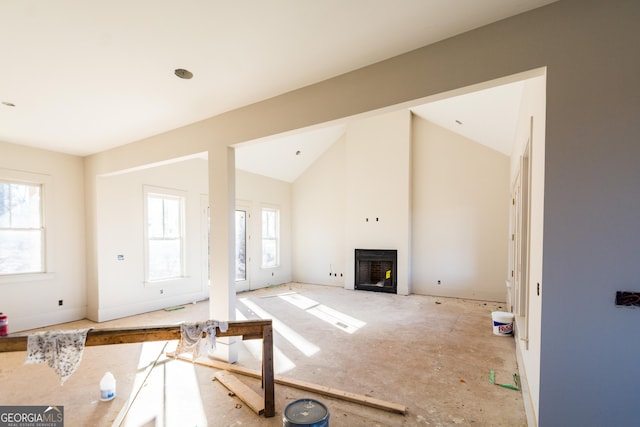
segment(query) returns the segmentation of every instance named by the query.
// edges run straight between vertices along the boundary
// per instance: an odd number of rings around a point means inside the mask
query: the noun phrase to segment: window
[[[39,183],[16,182],[8,180],[0,180],[0,275],[6,275],[36,273],[43,273],[45,269],[44,251],[45,231],[43,217],[43,185]]]
[[[262,208],[262,268],[278,267],[279,263],[279,210],[271,208]]]
[[[146,233],[147,252],[147,282],[184,277],[184,211],[185,197],[181,192],[159,189],[152,189],[145,187],[147,228]]]

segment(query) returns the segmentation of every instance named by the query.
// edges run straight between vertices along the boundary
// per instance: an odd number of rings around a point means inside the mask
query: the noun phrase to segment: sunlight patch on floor
[[[170,350],[171,343],[165,348],[165,342],[145,342],[142,347],[138,367],[139,367],[130,396],[121,414],[113,425],[126,427],[186,425],[191,426],[204,427],[208,425],[200,394],[194,365],[166,358],[165,352]]]
[[[312,356],[321,350],[320,348],[306,339],[288,326],[267,312],[259,306],[247,298],[242,298],[238,300],[243,304],[261,319],[272,319],[273,330],[288,341],[301,352],[308,357]]]
[[[278,347],[274,345],[274,371],[277,375],[291,370],[296,367],[295,363],[284,354]],[[255,359],[262,361],[262,340],[243,340],[241,342]],[[236,320],[247,320],[247,318],[238,310],[236,310]]]
[[[352,334],[366,325],[366,322],[357,319],[302,295],[293,293],[279,295],[280,298],[326,322],[345,332]]]

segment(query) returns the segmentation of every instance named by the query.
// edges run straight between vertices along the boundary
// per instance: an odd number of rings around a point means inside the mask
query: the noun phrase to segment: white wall
[[[344,275],[347,271],[344,254],[345,248],[346,210],[346,190],[345,186],[346,164],[346,139],[343,135],[292,184],[293,238],[293,279],[298,282],[339,286],[344,287]],[[352,265],[347,269],[353,269]]]
[[[525,81],[513,151],[510,164],[511,190],[520,167],[520,159],[529,140],[531,145],[531,197],[530,220],[529,273],[528,322],[517,322],[516,334],[518,338],[525,336],[519,329],[528,327],[527,342],[516,338],[517,348],[524,386],[525,405],[530,405],[529,415],[534,416],[539,410],[540,379],[539,375],[541,340],[542,302],[537,290],[537,284],[542,282],[542,274],[544,203],[545,139],[546,76],[542,76]]]
[[[206,261],[206,230],[203,226],[202,196],[208,196],[208,162],[202,159],[193,159],[114,175],[97,177],[98,211],[98,241],[99,321],[103,321],[204,299],[208,298],[208,278],[203,275],[202,263]],[[186,192],[185,219],[186,232],[185,237],[185,277],[180,279],[145,283],[144,230],[146,223],[144,212],[144,197],[143,188],[147,185]],[[125,260],[118,260],[118,255],[123,255]]]
[[[410,123],[407,111],[373,117],[350,125],[346,134],[293,184],[294,228],[294,280],[317,284],[340,285],[352,289],[354,243],[347,245],[345,236],[362,241],[366,247],[394,247],[394,240],[408,229],[405,222],[413,218],[410,249],[411,267],[404,271],[413,293],[504,301],[506,293],[504,284],[507,261],[507,246],[509,186],[509,157],[416,117]],[[412,141],[410,166],[402,163],[407,160],[409,134]],[[411,210],[406,198],[409,191],[413,200]],[[406,178],[412,169],[411,184]],[[350,277],[347,283],[342,275]],[[351,212],[350,222],[346,212]]]
[[[505,279],[507,267],[508,245],[506,238],[508,231],[509,199],[509,157],[501,153],[445,129],[417,116],[413,116],[413,183],[412,288],[414,293],[453,297],[499,301],[506,301]]]
[[[345,178],[346,196],[345,263],[345,288],[354,290],[355,272],[353,267],[355,262],[355,249],[397,249],[397,294],[406,295],[410,293],[410,214],[411,169],[410,152],[411,113],[406,110],[398,111],[359,120],[349,124],[346,131],[346,169]]]
[[[84,226],[83,165],[82,158],[0,142],[0,169],[8,169],[49,176],[51,184],[44,189],[49,195],[45,202],[45,214],[48,249],[46,255],[49,262],[53,262],[51,273],[36,280],[14,276],[0,279],[0,310],[9,316],[9,332],[15,332],[84,318],[86,307],[85,256]],[[58,306],[58,300],[63,300],[63,306]]]
[[[291,221],[291,184],[283,181],[277,180],[240,170],[236,170],[236,202],[249,207],[250,211],[249,230],[250,238],[247,245],[247,254],[250,260],[247,271],[250,289],[256,289],[272,285],[286,283],[292,281]],[[262,208],[277,208],[280,213],[280,261],[278,266],[273,268],[262,268],[261,264],[262,256],[261,241],[262,231],[261,212]]]

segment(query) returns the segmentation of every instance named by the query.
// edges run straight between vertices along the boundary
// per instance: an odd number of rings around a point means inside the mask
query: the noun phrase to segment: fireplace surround
[[[391,293],[397,293],[397,250],[381,249],[355,249],[355,289]]]

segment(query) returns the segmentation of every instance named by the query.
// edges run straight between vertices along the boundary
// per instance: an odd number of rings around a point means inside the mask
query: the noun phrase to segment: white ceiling
[[[445,99],[420,106],[411,108],[412,112],[421,117],[507,155],[511,154],[515,136],[518,116],[524,87],[524,80]]]
[[[555,0],[255,0],[233,1],[209,0],[121,0],[99,1],[73,0],[5,0],[0,3],[0,126],[0,140],[78,155],[88,155],[144,138],[317,82],[388,58],[501,19],[550,3]],[[192,80],[179,80],[172,72],[177,68],[187,68],[195,74]],[[303,155],[312,149],[297,139]]]
[[[333,144],[341,137],[345,130],[345,125],[337,125],[308,132],[298,133],[291,135],[266,139],[254,143],[237,146],[235,152],[236,168],[288,182],[293,182]]]
[[[510,155],[515,139],[517,121],[525,80],[515,82],[451,97],[410,108],[413,113],[438,125],[506,155]],[[302,131],[284,136],[275,136],[236,146],[236,168],[292,183],[334,143],[344,134],[347,126],[342,124],[309,131]]]

